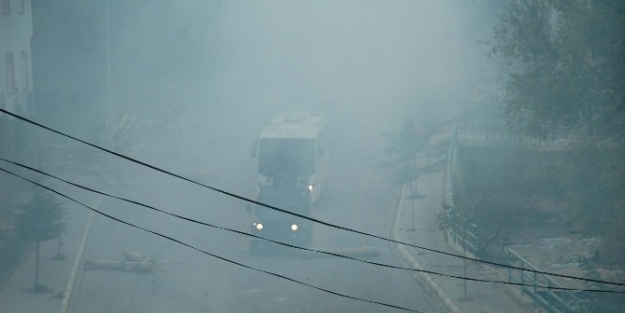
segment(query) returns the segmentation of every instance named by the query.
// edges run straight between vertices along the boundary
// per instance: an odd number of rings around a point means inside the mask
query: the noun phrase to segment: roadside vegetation
[[[623,281],[625,266],[625,150],[625,1],[512,0],[506,6],[495,29],[493,39],[485,41],[491,58],[504,61],[508,77],[501,95],[501,109],[509,130],[519,141],[481,151],[464,147],[455,194],[455,204],[465,215],[484,229],[487,235],[485,249],[504,247],[521,234],[527,236],[545,234],[546,229],[553,229],[553,236],[567,236],[576,240],[599,238],[599,245],[589,255],[576,261],[581,271],[605,279]],[[581,312],[625,312],[625,298],[594,295],[580,306]],[[498,256],[498,251],[490,251],[491,255]]]
[[[39,281],[40,266],[40,243],[53,239],[59,239],[65,228],[65,223],[62,221],[64,213],[64,208],[51,192],[38,188],[34,193],[32,199],[20,208],[15,216],[16,220],[15,222],[17,238],[35,246],[35,266],[34,283],[31,291],[37,293],[46,292],[51,290]],[[58,241],[57,257],[61,257],[60,246],[60,241]]]
[[[496,27],[491,52],[492,57],[501,57],[506,61],[510,78],[506,85],[504,103],[506,116],[513,131],[540,141],[555,141],[565,139],[566,147],[572,157],[568,166],[561,165],[569,174],[557,180],[558,189],[555,193],[568,202],[570,210],[576,216],[572,220],[577,231],[606,238],[599,262],[604,266],[625,267],[625,246],[621,240],[609,240],[625,237],[625,200],[622,196],[625,190],[625,92],[625,3],[621,1],[591,1],[524,0],[510,2]]]
[[[426,149],[429,143],[429,136],[423,131],[418,131],[412,119],[405,119],[397,132],[384,131],[382,134],[386,141],[386,158],[382,161],[380,165],[387,173],[387,182],[394,186],[409,186],[409,192],[406,197],[411,201],[412,230],[414,231],[414,221],[415,201],[419,198],[417,178],[422,174],[422,170],[419,166],[418,162],[418,158],[422,152]]]

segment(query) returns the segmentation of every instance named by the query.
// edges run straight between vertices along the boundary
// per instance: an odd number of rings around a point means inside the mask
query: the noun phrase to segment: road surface
[[[184,246],[99,216],[94,219],[84,260],[122,260],[124,251],[138,250],[158,263],[153,273],[92,270],[80,270],[69,312],[256,312],[400,312],[400,310],[343,298],[245,268],[208,256]],[[290,253],[255,255],[249,254],[249,239],[244,236],[189,223],[143,208],[103,198],[100,208],[106,212],[236,262],[289,277],[322,288],[352,296],[426,312],[442,312],[439,305],[433,303],[408,273],[322,255],[305,255]],[[190,115],[164,139],[173,142],[168,148],[136,157],[216,187],[249,197],[254,193],[255,173],[249,151],[251,142],[266,121],[261,120],[247,131],[229,131],[228,122],[237,116],[228,116],[208,123]],[[347,133],[330,138],[331,172],[319,207],[315,208],[314,217],[330,222],[390,238],[392,210],[398,192],[385,184],[382,173],[373,169],[376,153],[366,153],[367,141],[349,140]],[[103,157],[106,173],[93,183],[104,190],[198,220],[247,232],[252,219],[245,209],[246,203],[125,162]],[[314,233],[315,249],[366,247],[375,247],[381,255],[369,259],[376,262],[400,264],[386,243],[315,224]]]

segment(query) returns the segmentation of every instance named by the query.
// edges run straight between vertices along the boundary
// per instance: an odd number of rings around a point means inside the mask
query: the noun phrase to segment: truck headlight
[[[298,225],[296,224],[292,224],[291,226],[291,230],[295,232],[296,231],[298,230]]]
[[[314,187],[313,185],[308,185],[308,189],[309,191],[313,191]]]
[[[263,229],[263,224],[259,223],[255,223],[255,225],[254,225],[256,229],[260,231],[261,230]]]

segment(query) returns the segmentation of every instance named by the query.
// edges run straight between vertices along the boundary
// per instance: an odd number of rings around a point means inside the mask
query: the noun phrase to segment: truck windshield
[[[315,149],[314,140],[308,139],[261,139],[260,143],[259,158],[259,173],[268,177],[289,177],[295,179],[309,176],[315,173]]]

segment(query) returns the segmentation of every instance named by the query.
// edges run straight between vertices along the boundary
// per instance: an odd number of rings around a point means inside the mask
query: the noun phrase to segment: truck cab
[[[309,220],[278,211],[256,204],[247,208],[253,215],[253,220],[250,232],[251,234],[272,240],[303,247],[309,247],[312,243],[312,229],[313,223]],[[278,208],[305,216],[309,216],[311,207],[310,194],[306,188],[302,188],[294,185],[286,186],[273,186],[261,187],[257,196],[257,201]],[[256,254],[276,245],[261,239],[252,237],[250,240],[250,253]]]
[[[257,175],[257,188],[291,186],[304,187],[309,194],[309,201],[314,204],[318,202],[321,195],[322,185],[326,178],[328,169],[328,152],[322,144],[325,124],[324,114],[307,112],[282,112],[272,119],[270,124],[265,127],[252,145],[251,156],[256,159]]]

